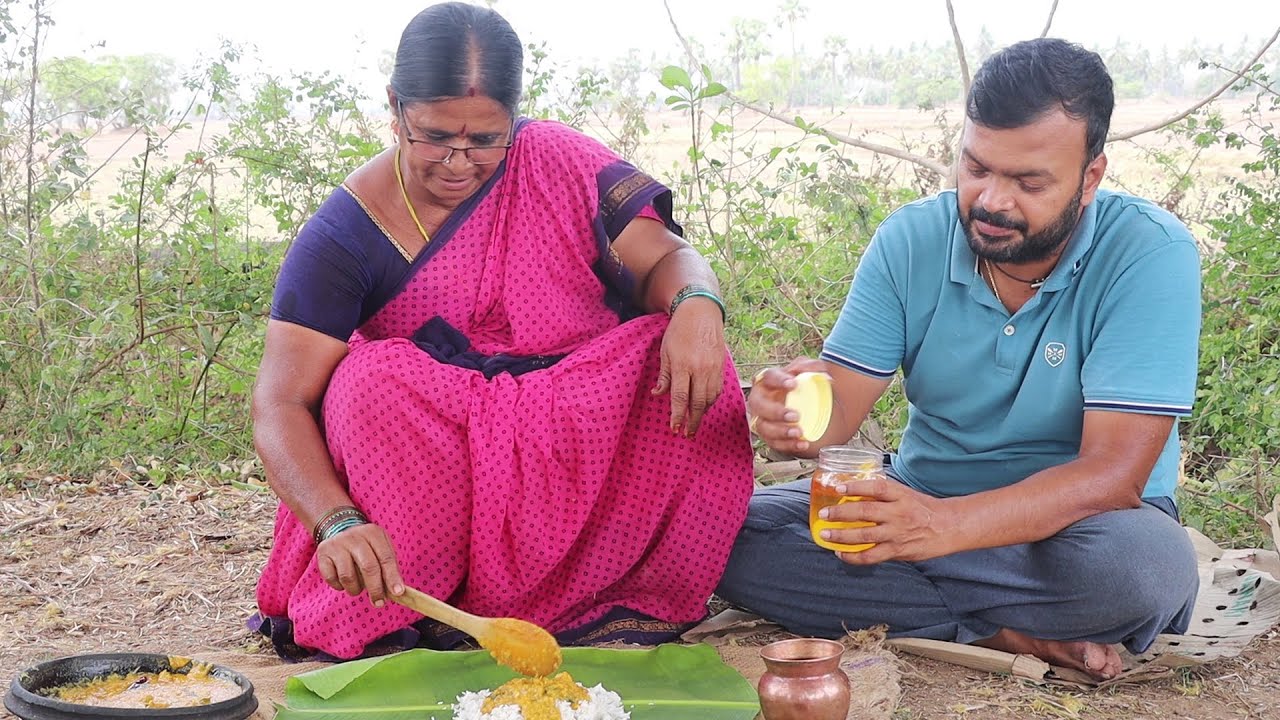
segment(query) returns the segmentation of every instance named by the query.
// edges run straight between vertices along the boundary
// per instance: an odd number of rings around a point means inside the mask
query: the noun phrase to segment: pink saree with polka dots
[[[653,395],[666,315],[627,316],[610,298],[609,275],[626,276],[608,251],[609,240],[637,215],[669,223],[670,194],[593,140],[552,122],[524,122],[504,166],[476,197],[460,208],[419,256],[399,292],[358,329],[327,390],[322,411],[328,448],[354,502],[392,537],[404,581],[474,614],[525,618],[556,633],[589,626],[619,608],[673,624],[699,621],[723,569],[752,489],[752,456],[739,381],[726,355],[723,391],[692,438],[669,429],[670,397]],[[288,618],[295,644],[339,658],[357,657],[376,641],[414,624],[421,616],[396,604],[374,609],[365,594],[355,598],[327,587],[317,571],[310,532],[281,504],[274,531],[274,545],[256,591],[259,610],[264,617]],[[422,330],[436,317],[469,340],[466,357],[545,360],[527,372],[491,374],[424,349]]]

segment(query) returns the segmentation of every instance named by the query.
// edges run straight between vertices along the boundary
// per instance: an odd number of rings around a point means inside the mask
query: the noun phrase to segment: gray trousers
[[[1182,633],[1187,629],[1199,583],[1193,547],[1176,518],[1174,503],[1165,499],[1149,501],[1136,509],[1107,512],[1077,522],[1053,537],[1033,543],[969,551],[916,563],[893,561],[870,566],[851,566],[813,542],[808,528],[809,479],[757,490],[751,501],[747,519],[737,539],[717,595],[804,636],[840,637],[844,632],[886,623],[891,637],[918,637],[972,644],[1007,628],[1041,639],[1122,643],[1132,653],[1144,652],[1161,632]]]

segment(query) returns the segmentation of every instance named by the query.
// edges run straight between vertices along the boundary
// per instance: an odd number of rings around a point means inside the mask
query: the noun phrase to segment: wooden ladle
[[[552,635],[542,628],[529,622],[513,618],[486,618],[467,613],[407,585],[402,596],[388,595],[394,601],[421,614],[447,624],[471,635],[484,648],[488,650],[497,662],[527,676],[548,676],[558,668],[562,660],[560,648]]]

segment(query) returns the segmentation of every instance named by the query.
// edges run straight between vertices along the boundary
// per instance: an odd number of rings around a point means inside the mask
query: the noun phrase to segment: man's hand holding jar
[[[909,488],[886,473],[881,452],[846,446],[870,411],[870,407],[847,407],[840,398],[878,397],[880,388],[862,388],[856,386],[889,383],[831,367],[819,359],[800,358],[781,368],[768,368],[757,373],[747,402],[752,431],[772,449],[799,457],[818,458],[818,465],[811,479],[809,523],[814,543],[834,551],[845,563],[867,565],[893,560],[920,561],[956,551],[949,545],[944,501]],[[815,422],[807,414],[824,412],[813,398],[814,388],[827,395],[829,422]]]

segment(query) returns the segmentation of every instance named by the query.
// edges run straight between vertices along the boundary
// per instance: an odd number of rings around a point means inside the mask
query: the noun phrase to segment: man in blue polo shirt
[[[956,189],[902,207],[882,223],[860,263],[844,308],[818,360],[802,360],[758,374],[749,401],[753,430],[773,448],[804,457],[849,440],[899,369],[910,406],[908,424],[883,478],[845,483],[840,493],[863,498],[824,510],[831,522],[874,522],[874,526],[824,531],[831,543],[875,545],[861,552],[832,553],[814,544],[808,525],[808,480],[758,491],[717,594],[804,635],[839,636],[844,630],[885,623],[892,634],[974,643],[1038,657],[1107,679],[1122,670],[1115,644],[1142,653],[1161,632],[1185,632],[1198,586],[1195,557],[1173,502],[1180,454],[1175,420],[1191,411],[1196,373],[1200,307],[1198,248],[1186,227],[1158,206],[1132,196],[1098,189],[1108,162],[1103,150],[1114,102],[1111,79],[1098,55],[1061,40],[1041,39],[1013,45],[988,59],[974,78],[967,103]],[[784,399],[800,371],[823,371],[831,376],[836,410],[823,438],[806,443]]]

